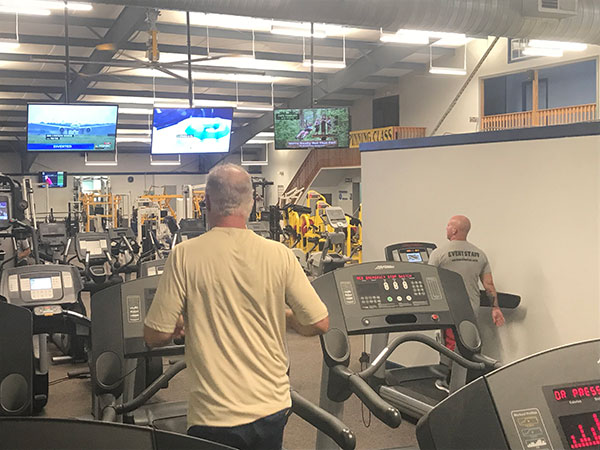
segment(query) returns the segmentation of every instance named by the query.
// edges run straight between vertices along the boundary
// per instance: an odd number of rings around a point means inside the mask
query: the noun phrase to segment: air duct
[[[475,36],[497,36],[583,42],[591,44],[600,44],[600,0],[580,0],[576,2],[576,14],[562,20],[528,16],[530,0],[300,0],[100,0],[98,3],[211,13],[229,14],[286,20],[339,24],[392,31],[403,28],[466,33]]]

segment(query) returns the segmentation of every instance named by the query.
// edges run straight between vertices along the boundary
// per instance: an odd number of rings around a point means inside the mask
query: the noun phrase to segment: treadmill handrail
[[[122,404],[109,406],[118,414],[124,414],[132,411],[138,408],[144,404],[161,389],[165,387],[168,382],[177,374],[186,368],[186,362],[181,360],[172,365],[160,376],[136,397],[130,401]]]
[[[292,402],[291,411],[310,424],[330,437],[344,450],[354,450],[356,445],[356,438],[354,432],[347,427],[343,422],[333,415],[326,411],[320,408],[303,397],[297,392],[292,389],[290,391]]]
[[[370,411],[380,420],[391,428],[396,428],[400,425],[402,420],[399,410],[391,405],[385,400],[361,377],[346,366],[340,364],[330,368],[335,375],[348,382],[348,389],[355,394]]]
[[[379,355],[377,355],[369,367],[362,371],[357,373],[362,379],[367,379],[374,375],[377,371],[387,360],[399,345],[408,342],[419,342],[428,346],[462,366],[468,369],[475,370],[484,370],[486,366],[483,362],[474,362],[454,352],[428,336],[421,334],[411,333],[396,337],[392,342],[385,347]]]

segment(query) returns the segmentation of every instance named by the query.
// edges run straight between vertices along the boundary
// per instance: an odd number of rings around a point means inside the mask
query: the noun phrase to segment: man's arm
[[[173,332],[169,333],[162,332],[147,326],[146,324],[144,327],[144,339],[147,345],[151,348],[163,346],[167,345],[171,340],[182,337],[184,334],[184,327],[183,316],[180,316]]]
[[[302,325],[298,320],[291,309],[286,309],[286,319],[287,325],[293,329],[299,334],[306,337],[321,335],[327,332],[329,325],[329,318],[328,316],[323,319],[312,324],[306,325]]]
[[[485,273],[480,276],[480,278],[489,299],[492,307],[492,317],[495,325],[499,327],[503,325],[505,321],[503,314],[499,307],[497,293],[494,285],[493,278],[491,273]]]

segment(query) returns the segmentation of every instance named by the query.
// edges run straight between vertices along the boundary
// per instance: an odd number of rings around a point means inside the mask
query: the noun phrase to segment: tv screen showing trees
[[[66,151],[115,151],[116,143],[116,133],[118,109],[118,105],[84,104],[28,104],[27,138],[27,151],[61,152]]]
[[[326,148],[347,148],[349,144],[349,113],[348,108],[313,108],[309,109],[278,109],[274,111],[275,149]]]

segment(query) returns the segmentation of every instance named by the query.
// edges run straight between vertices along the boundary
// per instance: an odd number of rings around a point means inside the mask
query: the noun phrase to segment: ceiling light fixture
[[[51,15],[51,11],[48,9],[29,9],[24,6],[8,5],[4,4],[0,6],[0,14],[13,14],[28,15],[47,16]]]
[[[588,46],[584,43],[554,41],[532,39],[527,42],[527,47],[533,48],[560,49],[564,51],[575,51],[577,52],[586,50]]]
[[[4,39],[0,39],[0,51],[7,51],[14,50],[20,47],[20,43],[16,40]]]
[[[273,111],[274,107],[271,105],[260,106],[256,105],[256,106],[241,105],[237,105],[235,109],[242,111]]]
[[[464,45],[470,42],[471,38],[467,38],[465,34],[459,33],[437,32],[429,32],[429,37],[438,40],[431,45],[446,47],[459,47]]]
[[[459,76],[463,76],[467,73],[466,69],[459,68],[437,67],[434,67],[430,68],[429,73],[434,74],[455,75]]]
[[[563,57],[563,50],[559,48],[542,48],[530,47],[526,47],[522,50],[522,54],[526,56],[534,56],[557,57]]]
[[[154,159],[152,154],[150,154],[150,165],[157,165],[170,166],[181,165],[181,155],[177,154],[178,159],[176,160],[162,159],[157,159],[159,160]]]
[[[272,34],[281,35],[300,37],[311,37],[310,29],[303,28],[287,27],[272,26],[271,31]],[[312,37],[321,39],[327,37],[327,33],[323,30],[314,30]]]
[[[418,45],[425,45],[429,44],[429,36],[430,38],[429,31],[400,29],[394,34],[384,33],[380,28],[380,41],[385,42],[390,42],[407,44]]]

